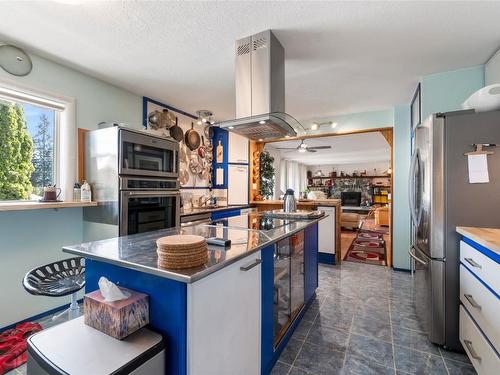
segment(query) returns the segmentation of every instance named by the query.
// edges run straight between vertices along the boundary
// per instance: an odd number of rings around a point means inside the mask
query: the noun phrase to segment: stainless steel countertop
[[[258,227],[256,214],[236,216],[228,219],[221,219],[209,225],[205,224],[194,225],[181,228],[175,228],[156,231],[63,247],[63,251],[69,253],[135,270],[152,274],[187,283],[192,283],[203,278],[280,240],[296,233],[316,223],[326,216],[317,219],[285,222],[271,229],[253,229]],[[226,249],[209,246],[209,261],[202,267],[180,270],[170,270],[159,267],[156,249],[156,240],[162,237],[176,234],[194,234],[206,237],[218,237],[232,240],[231,246]]]

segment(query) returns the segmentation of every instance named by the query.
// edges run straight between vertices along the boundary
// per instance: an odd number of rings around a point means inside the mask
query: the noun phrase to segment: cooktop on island
[[[251,229],[255,230],[268,231],[278,229],[295,222],[299,219],[294,219],[269,217],[265,214],[261,213],[248,213],[250,214],[220,219],[212,222],[215,225],[222,225],[228,227]]]

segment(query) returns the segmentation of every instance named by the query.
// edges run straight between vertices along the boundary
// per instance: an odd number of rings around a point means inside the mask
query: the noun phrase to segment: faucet
[[[211,195],[207,195],[205,196],[200,196],[198,200],[198,207],[202,207],[206,205],[207,205],[208,202],[212,202],[209,204],[212,205],[214,197]]]

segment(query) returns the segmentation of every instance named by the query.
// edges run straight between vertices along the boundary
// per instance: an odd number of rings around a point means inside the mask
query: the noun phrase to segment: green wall
[[[33,296],[25,292],[21,283],[24,274],[32,268],[55,260],[70,257],[61,251],[62,244],[82,243],[82,209],[39,210],[14,212],[0,212],[0,252],[1,256],[0,269],[0,298],[2,305],[0,312],[0,328],[66,303],[69,297],[63,299]],[[0,79],[28,86],[55,94],[76,98],[76,111],[77,127],[92,129],[97,128],[97,124],[102,121],[117,121],[139,126],[142,122],[142,97],[131,93],[79,72],[39,57],[31,54],[33,61],[33,72],[25,77],[15,77],[0,69]]]

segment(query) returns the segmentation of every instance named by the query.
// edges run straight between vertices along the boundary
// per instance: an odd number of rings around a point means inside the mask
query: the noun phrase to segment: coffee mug
[[[44,186],[43,196],[43,200],[48,201],[56,201],[61,193],[61,189],[54,186],[46,186],[45,188]]]

